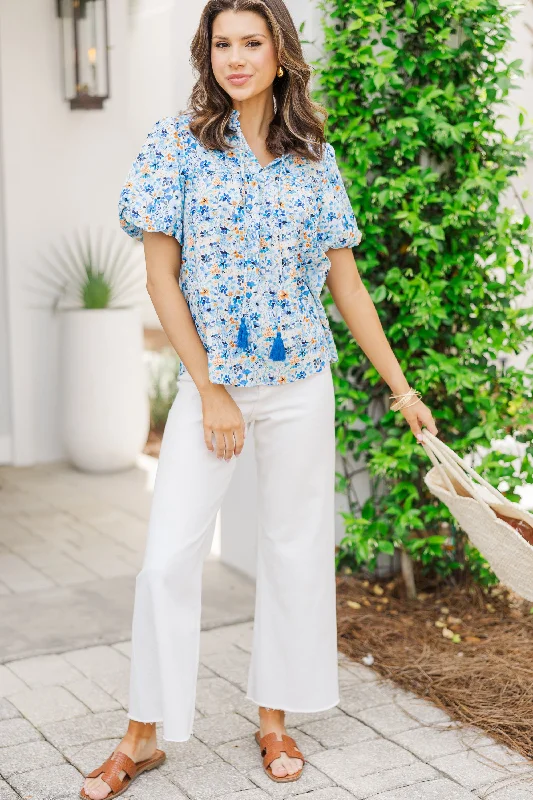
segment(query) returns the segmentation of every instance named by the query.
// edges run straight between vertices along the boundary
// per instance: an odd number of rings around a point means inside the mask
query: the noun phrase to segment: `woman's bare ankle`
[[[266,707],[259,706],[259,714],[262,715],[283,715],[284,717],[285,711],[281,709],[277,709]]]
[[[273,725],[276,727],[284,727],[285,723],[285,711],[280,709],[273,709],[266,707],[259,707],[259,716],[261,727],[267,725]]]
[[[133,742],[148,741],[156,736],[156,723],[144,723],[133,720],[130,720],[128,726],[124,739]]]

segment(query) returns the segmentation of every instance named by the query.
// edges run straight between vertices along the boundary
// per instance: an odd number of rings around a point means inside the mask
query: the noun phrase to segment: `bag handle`
[[[428,456],[434,465],[443,477],[444,481],[448,488],[450,492],[453,496],[457,496],[457,492],[455,487],[451,480],[449,475],[443,465],[436,456],[433,452],[430,445],[424,442],[422,442],[425,451]]]
[[[493,486],[481,475],[471,467],[451,448],[442,441],[432,434],[427,429],[423,429],[423,435],[440,455],[441,454],[449,460],[453,460],[460,468],[469,474],[478,481],[483,486],[502,504],[514,508],[514,504],[509,500],[497,489]],[[455,475],[458,472],[454,471]]]
[[[434,464],[439,467],[442,473],[448,471],[484,509],[490,516],[494,517],[495,513],[488,502],[481,496],[475,483],[465,473],[469,473],[490,491],[497,500],[505,505],[514,507],[512,503],[468,465],[444,443],[425,429],[423,433],[425,439],[422,443],[426,452]],[[451,482],[448,474],[446,474],[446,482],[449,488]],[[451,487],[454,497],[458,495],[452,483]],[[450,454],[454,454],[453,460]]]
[[[465,472],[460,469],[458,465],[436,447],[433,443],[428,441],[426,444],[423,443],[424,448],[431,459],[439,468],[442,474],[446,473],[446,482],[449,486],[451,482],[449,476],[452,475],[466,490],[469,496],[474,498],[487,513],[494,515],[493,511],[484,499],[478,492],[476,487],[473,481],[469,480]],[[451,489],[453,496],[459,496],[453,484]]]

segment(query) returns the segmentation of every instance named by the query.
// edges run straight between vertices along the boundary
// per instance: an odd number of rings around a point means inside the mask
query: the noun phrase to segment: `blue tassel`
[[[237,347],[242,349],[247,350],[249,346],[249,336],[245,318],[243,315],[238,333],[237,343]]]
[[[280,332],[278,329],[277,335],[274,341],[270,354],[270,358],[275,361],[284,361],[286,358],[286,353],[284,343]]]

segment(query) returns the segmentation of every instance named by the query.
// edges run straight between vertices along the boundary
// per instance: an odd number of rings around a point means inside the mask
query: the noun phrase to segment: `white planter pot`
[[[62,311],[61,351],[62,407],[62,424],[64,444],[67,456],[76,467],[84,471],[99,472],[117,471],[133,466],[146,441],[149,429],[149,404],[146,374],[143,362],[143,343],[140,316],[136,310],[127,309],[80,310]]]

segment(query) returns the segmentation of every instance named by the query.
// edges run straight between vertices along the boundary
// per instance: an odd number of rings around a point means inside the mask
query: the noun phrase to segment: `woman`
[[[253,649],[246,697],[258,705],[259,729],[256,734],[267,773],[274,781],[296,780],[302,773],[304,758],[293,739],[285,734],[284,711],[315,712],[338,704],[338,688],[334,559],[334,394],[330,363],[338,358],[320,295],[324,282],[355,339],[383,377],[414,434],[420,438],[422,425],[438,433],[430,412],[407,381],[385,337],[376,310],[360,278],[351,250],[361,237],[337,168],[333,148],[324,141],[323,123],[308,94],[310,70],[304,61],[296,29],[282,0],[208,0],[192,45],[193,62],[198,74],[189,113],[156,122],[133,165],[120,198],[121,223],[128,234],[144,241],[148,290],[163,327],[181,360],[178,394],[170,412],[161,449],[143,567],[137,578],[133,620],[129,728],[111,758],[87,778],[81,795],[99,800],[123,792],[138,771],[159,765],[165,754],[156,749],[155,721],[162,721],[165,740],[185,741],[192,735],[199,650],[202,561],[210,548],[216,517],[252,420],[257,460],[259,532]]]

